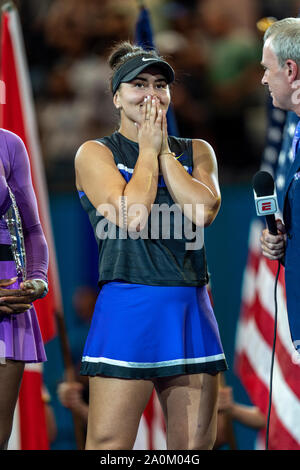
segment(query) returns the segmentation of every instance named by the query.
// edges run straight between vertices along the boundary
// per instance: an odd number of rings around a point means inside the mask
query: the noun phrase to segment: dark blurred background
[[[150,0],[144,2],[150,11],[156,48],[175,67],[177,79],[172,88],[172,99],[180,137],[204,138],[214,147],[217,156],[223,203],[215,223],[206,230],[206,243],[215,311],[230,369],[226,377],[227,382],[233,386],[235,399],[247,403],[248,399],[233,371],[235,332],[239,314],[242,279],[247,257],[249,225],[254,214],[251,180],[260,165],[266,135],[266,91],[261,84],[262,72],[261,65],[262,33],[257,30],[256,23],[261,17],[272,16],[278,19],[298,15],[300,0]],[[112,103],[108,80],[110,72],[106,60],[112,46],[120,40],[133,39],[139,2],[131,0],[14,0],[20,13],[33,88],[39,129],[50,197],[51,212],[67,327],[74,361],[79,362],[87,331],[91,312],[90,289],[97,286],[97,259],[96,246],[86,215],[81,208],[74,184],[74,157],[78,148],[84,141],[109,134],[117,129],[117,118]],[[48,361],[45,366],[45,381],[50,392],[58,426],[57,438],[52,444],[52,449],[73,449],[75,445],[70,413],[59,405],[56,395],[56,386],[63,377],[63,367],[58,339],[54,338],[47,346]],[[253,449],[255,433],[236,424],[235,428],[239,449]]]

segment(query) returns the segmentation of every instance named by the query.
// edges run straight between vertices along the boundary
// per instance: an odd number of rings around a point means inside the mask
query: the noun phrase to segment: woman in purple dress
[[[24,369],[25,363],[46,361],[46,357],[36,313],[31,303],[47,294],[48,249],[39,219],[37,203],[33,188],[31,179],[29,159],[24,144],[18,136],[6,130],[0,129],[0,284],[0,449],[6,449],[11,432],[13,416]]]

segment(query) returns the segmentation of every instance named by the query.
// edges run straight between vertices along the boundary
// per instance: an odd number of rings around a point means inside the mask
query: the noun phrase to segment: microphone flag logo
[[[255,200],[256,212],[258,216],[264,216],[272,214],[274,214],[278,211],[278,207],[277,198],[274,194],[269,196],[265,196],[259,197],[255,196]]]

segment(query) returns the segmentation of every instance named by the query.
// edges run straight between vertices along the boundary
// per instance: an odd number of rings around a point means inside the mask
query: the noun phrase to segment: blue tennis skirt
[[[98,297],[83,354],[80,374],[91,376],[99,375],[132,379],[147,379],[186,374],[205,373],[214,374],[226,370],[227,366],[216,321],[206,287],[183,287],[153,286],[120,282],[109,282],[103,286]]]

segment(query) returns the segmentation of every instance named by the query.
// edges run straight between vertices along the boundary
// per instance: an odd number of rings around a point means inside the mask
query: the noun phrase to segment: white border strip
[[[103,357],[99,357],[83,356],[82,360],[83,362],[98,363],[102,362],[106,364],[125,367],[132,368],[145,368],[163,367],[181,365],[190,364],[194,364],[210,362],[221,360],[226,358],[223,353],[222,354],[205,357],[185,359],[181,359],[166,361],[156,362],[152,363],[132,362],[117,360],[112,359]]]

